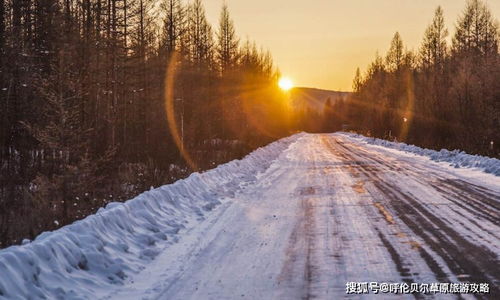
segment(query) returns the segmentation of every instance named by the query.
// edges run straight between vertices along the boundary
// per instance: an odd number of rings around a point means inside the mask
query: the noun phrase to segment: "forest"
[[[444,13],[441,7],[437,7],[432,21],[425,30],[420,48],[415,51],[406,48],[399,33],[395,33],[386,56],[377,55],[364,74],[357,70],[353,83],[353,93],[348,101],[335,103],[324,109],[330,116],[329,130],[349,129],[357,131],[366,135],[400,141],[434,149],[459,149],[470,153],[500,157],[500,77],[499,30],[498,22],[486,4],[480,0],[469,0],[456,23],[456,28],[451,36],[445,25]]]
[[[186,3],[179,0],[82,0],[0,0],[0,248],[19,243],[24,239],[32,239],[42,231],[51,230],[85,217],[110,202],[127,200],[144,191],[186,177],[190,172],[204,170],[235,158],[239,158],[253,149],[288,134],[290,121],[283,93],[276,88],[279,74],[270,54],[249,40],[240,40],[227,6],[221,8],[219,24],[212,26],[207,20],[201,0]]]
[[[306,105],[291,105],[288,94],[277,87],[280,73],[270,53],[248,39],[240,39],[226,4],[222,6],[218,24],[209,24],[201,0],[186,1],[176,0],[0,0],[0,248],[34,238],[41,232],[56,229],[93,213],[110,202],[127,200],[146,190],[186,177],[192,172],[206,170],[233,159],[240,158],[262,145],[299,131],[324,132],[346,130],[434,149],[460,149],[470,153],[500,157],[500,80],[499,24],[483,0],[468,0],[451,34],[445,24],[445,12],[438,6],[418,49],[407,49],[400,34],[396,32],[385,55],[377,54],[364,73],[358,68],[353,83],[353,92],[344,97],[324,99],[322,110],[312,109]]]

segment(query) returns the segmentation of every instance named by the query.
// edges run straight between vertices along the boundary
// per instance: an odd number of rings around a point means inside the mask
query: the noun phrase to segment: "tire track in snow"
[[[333,299],[373,297],[373,295],[345,295],[346,282],[401,282],[414,283],[449,282],[489,282],[493,293],[500,277],[496,253],[500,253],[498,214],[499,192],[480,185],[470,184],[434,163],[408,162],[398,155],[362,146],[341,135],[316,135],[304,134],[272,163],[265,173],[258,176],[256,181],[231,191],[232,198],[192,231],[180,237],[179,242],[165,251],[154,264],[154,268],[137,277],[141,283],[122,291],[134,291],[144,299]],[[438,299],[487,298],[495,295],[385,295],[380,298],[411,299]],[[112,295],[121,300],[124,293]]]
[[[494,294],[500,294],[498,288],[500,277],[500,270],[496,254],[485,248],[472,243],[462,234],[458,232],[443,220],[437,216],[415,196],[407,191],[402,190],[400,186],[394,185],[393,181],[381,175],[381,168],[365,168],[366,164],[359,164],[359,171],[387,198],[386,202],[397,212],[397,217],[404,223],[417,235],[424,240],[431,249],[444,260],[457,278],[466,281],[478,283],[485,282],[490,283],[490,288]],[[459,193],[454,194],[460,200],[464,199],[469,200],[459,207],[470,205],[478,196],[490,203],[495,209],[495,194],[489,191],[482,194],[471,190],[465,181],[461,186],[454,185],[454,190],[442,188],[438,191],[446,198],[451,198],[444,195],[451,194],[458,189]],[[361,159],[383,163],[392,170],[396,169],[389,160],[379,160],[371,152],[368,156],[365,150],[336,140],[328,140],[342,150],[340,154],[346,159],[353,161]],[[435,259],[430,259],[426,250],[421,253],[423,259],[440,279],[446,279],[436,266]],[[428,181],[428,186],[436,188],[432,183],[436,178],[432,176],[422,176],[418,179]],[[475,216],[488,220],[484,214]],[[410,169],[414,166],[406,165],[404,169]],[[447,181],[447,178],[437,178],[437,180]],[[457,205],[457,200],[451,196],[453,202]],[[480,211],[484,213],[484,205]],[[407,176],[413,179],[412,175]],[[477,297],[482,298],[482,294]]]
[[[289,240],[286,252],[286,257],[280,277],[293,289],[297,289],[296,285],[303,286],[298,289],[301,299],[314,299],[328,293],[328,281],[323,278],[325,271],[321,263],[324,262],[324,256],[330,252],[327,246],[328,242],[325,243],[324,238],[329,239],[329,229],[328,218],[326,224],[321,223],[326,219],[321,217],[329,213],[329,201],[328,196],[331,191],[324,184],[318,185],[321,180],[323,172],[327,172],[327,168],[317,164],[320,159],[315,151],[311,151],[310,165],[306,166],[307,171],[303,180],[303,183],[298,186],[292,196],[300,202],[297,212],[297,219],[292,233]]]
[[[462,221],[465,220],[480,228],[480,234],[484,229],[488,232],[493,232],[493,230],[482,227],[486,225],[498,231],[498,227],[500,219],[500,210],[495,210],[500,203],[500,194],[495,195],[491,190],[463,181],[459,179],[450,179],[450,174],[444,174],[433,171],[426,173],[425,168],[415,164],[405,164],[405,168],[399,168],[403,171],[398,172],[397,176],[406,176],[410,180],[420,184],[420,189],[427,188],[430,184],[434,189],[437,197],[448,200],[448,202],[437,203],[433,202],[424,204],[429,206],[438,205],[447,205],[450,209],[455,211]],[[379,154],[368,151],[360,147],[355,147],[356,153],[361,154],[366,160],[375,160],[382,163],[384,161],[377,157]],[[438,182],[461,182],[462,188],[452,185],[439,185]],[[452,205],[458,206],[474,216],[467,215],[463,212],[458,212]],[[391,161],[387,157],[385,165],[390,165]],[[349,148],[345,148],[347,151],[352,152],[352,144]],[[476,220],[478,216],[483,225],[480,225]],[[484,193],[478,192],[477,188],[480,188]],[[489,204],[485,206],[483,202],[488,202]],[[446,188],[446,186],[452,187],[454,189]],[[396,163],[403,164],[401,161]],[[473,190],[471,187],[477,187]],[[345,147],[342,143],[340,146]],[[493,236],[497,237],[494,233]],[[393,180],[393,178],[388,179]]]

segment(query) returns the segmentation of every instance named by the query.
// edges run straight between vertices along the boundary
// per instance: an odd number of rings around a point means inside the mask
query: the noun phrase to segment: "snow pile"
[[[300,134],[280,140],[253,152],[241,160],[235,160],[203,173],[194,173],[186,179],[144,193],[125,203],[110,203],[95,214],[53,232],[42,233],[33,242],[20,246],[13,246],[0,251],[0,299],[11,298],[75,299],[95,299],[98,294],[109,289],[110,285],[121,284],[130,275],[138,272],[162,250],[175,242],[178,231],[184,228],[191,228],[202,220],[204,215],[210,211],[224,199],[234,198],[235,187],[255,182],[257,175],[265,171],[278,156],[302,135]]]
[[[456,168],[462,167],[469,168],[477,168],[485,172],[496,176],[500,176],[500,161],[499,159],[476,155],[471,155],[459,150],[449,151],[451,150],[442,149],[439,151],[421,148],[414,145],[409,145],[404,143],[392,142],[386,140],[363,136],[358,134],[348,133],[342,133],[343,135],[360,140],[368,144],[376,145],[398,150],[423,156],[429,157],[431,160],[439,162],[448,162],[452,166]]]

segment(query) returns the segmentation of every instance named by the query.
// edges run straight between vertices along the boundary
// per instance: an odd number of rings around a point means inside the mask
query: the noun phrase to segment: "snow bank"
[[[433,161],[442,162],[448,162],[452,166],[456,168],[462,167],[469,168],[476,168],[496,176],[500,176],[500,161],[499,159],[476,155],[471,155],[459,150],[449,151],[451,150],[442,149],[439,151],[421,148],[414,145],[409,145],[404,143],[392,142],[386,140],[363,136],[358,134],[348,133],[341,133],[344,135],[369,144],[381,146],[406,152],[428,157]]]
[[[203,216],[219,204],[221,200],[233,197],[238,186],[254,182],[258,174],[264,172],[270,165],[288,146],[299,138],[300,134],[280,140],[262,148],[257,149],[242,160],[235,160],[203,173],[193,173],[188,178],[144,193],[124,203],[110,203],[95,214],[53,232],[44,232],[32,242],[21,246],[13,246],[0,251],[0,299],[36,298],[49,299],[95,299],[99,293],[109,289],[110,285],[122,284],[128,276],[138,272],[163,249],[175,241],[179,229],[190,228],[203,220]]]

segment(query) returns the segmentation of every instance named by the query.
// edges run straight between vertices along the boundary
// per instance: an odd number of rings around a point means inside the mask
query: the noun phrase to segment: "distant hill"
[[[298,108],[309,106],[310,109],[314,109],[319,111],[323,111],[324,104],[329,97],[333,103],[339,100],[344,100],[351,92],[343,92],[319,89],[313,88],[297,87],[290,90],[290,96],[292,105]]]

